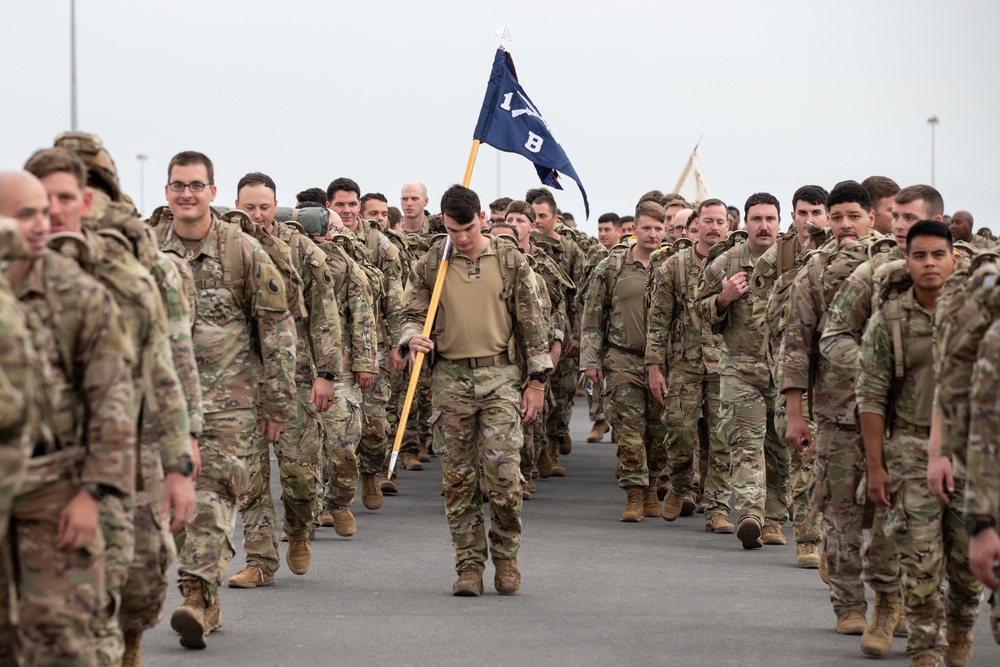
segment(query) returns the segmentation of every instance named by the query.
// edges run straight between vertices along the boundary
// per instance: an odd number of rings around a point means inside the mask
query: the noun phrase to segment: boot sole
[[[620,522],[640,522],[644,519],[641,515],[637,517],[631,516],[626,517],[620,516]]]
[[[205,649],[207,645],[205,628],[202,626],[194,615],[182,607],[175,610],[171,618],[171,626],[180,636],[180,642],[181,646],[191,649]]]
[[[672,522],[676,520],[678,518],[679,514],[671,516],[664,514],[661,511],[660,515],[664,520],[668,522]]]
[[[736,533],[742,544],[744,549],[750,550],[763,547],[760,541],[761,528],[754,520],[750,519],[749,520],[741,521]]]
[[[453,586],[453,596],[464,597],[479,597],[482,593],[482,589],[474,586],[461,584],[461,586],[457,585]]]
[[[697,506],[694,502],[687,499],[683,501],[680,511],[680,516],[690,516],[695,513]]]
[[[880,647],[866,646],[864,642],[864,635],[861,642],[861,650],[863,654],[876,657],[884,657],[890,652],[891,646],[891,641],[889,647]]]
[[[382,484],[381,490],[383,495],[396,495],[398,492],[398,488],[394,485]]]
[[[552,471],[550,476],[555,477],[565,477],[566,473],[565,469],[558,468],[554,468]]]
[[[259,587],[275,586],[275,579],[272,579],[261,582],[251,582],[247,584],[240,582],[234,582],[230,579],[227,583],[228,588],[245,589],[251,589]]]
[[[373,511],[380,509],[382,505],[382,500],[383,499],[379,498],[375,501],[365,501],[363,498],[363,506],[367,509]]]
[[[796,559],[796,567],[804,569],[819,569],[819,557],[810,557],[803,559]]]
[[[409,471],[423,471],[424,467],[422,463],[416,462],[417,463],[412,463],[408,465],[404,464],[404,468]]]

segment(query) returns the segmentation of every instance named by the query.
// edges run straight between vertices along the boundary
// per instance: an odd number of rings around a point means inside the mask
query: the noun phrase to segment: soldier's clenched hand
[[[545,393],[544,387],[531,382],[524,390],[521,405],[522,421],[523,425],[530,425],[535,421],[542,407]]]
[[[723,310],[741,297],[749,290],[747,273],[742,271],[735,274],[731,277],[724,277],[722,281],[722,290],[717,299],[717,310]]]
[[[662,404],[667,394],[667,386],[661,368],[659,364],[650,364],[647,366],[648,372],[648,377],[649,391],[658,402]]]
[[[71,551],[83,548],[92,542],[98,527],[99,503],[87,490],[80,490],[61,512],[60,516],[56,547],[61,550]]]
[[[596,384],[602,383],[604,379],[603,373],[601,369],[587,369],[584,373],[586,377]]]

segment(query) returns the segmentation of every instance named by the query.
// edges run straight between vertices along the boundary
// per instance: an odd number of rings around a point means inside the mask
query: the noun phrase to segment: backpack
[[[366,249],[356,237],[341,233],[336,233],[331,238],[331,242],[341,249],[347,256],[360,266],[367,278],[372,295],[372,303],[377,305],[386,293],[383,273],[369,260]],[[381,313],[380,308],[376,307],[374,312]]]
[[[833,247],[814,250],[808,254],[804,263],[808,268],[812,285],[820,287],[814,295],[819,305],[819,317],[816,329],[816,340],[821,335],[826,323],[827,310],[843,283],[860,264],[870,259],[870,243],[863,240],[847,239]]]
[[[724,252],[731,250],[740,244],[748,242],[749,235],[746,230],[737,230],[727,233],[726,239],[718,242],[712,246],[709,250],[706,262],[706,266],[713,261]],[[734,275],[742,270],[742,266],[740,262],[740,252],[730,252],[728,271],[726,273],[727,277]]]
[[[410,240],[402,234],[392,230],[386,229],[381,231],[388,239],[399,251],[399,256],[402,266],[401,284],[405,288],[410,279],[413,259],[410,252]]]
[[[575,296],[576,288],[575,284],[568,276],[556,260],[543,249],[539,247],[536,252],[537,257],[529,256],[532,260],[532,269],[541,276],[546,285],[552,311],[555,312],[563,301],[564,297],[571,299]]]

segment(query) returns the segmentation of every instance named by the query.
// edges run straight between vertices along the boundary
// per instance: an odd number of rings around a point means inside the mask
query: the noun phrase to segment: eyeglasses
[[[182,192],[187,188],[193,193],[199,193],[205,190],[211,183],[208,184],[196,181],[191,183],[185,183],[178,181],[174,181],[167,184],[169,189],[174,192]]]

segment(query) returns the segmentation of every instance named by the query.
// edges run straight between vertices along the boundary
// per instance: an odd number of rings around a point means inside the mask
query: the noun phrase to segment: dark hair
[[[907,253],[913,238],[920,236],[928,236],[944,238],[947,241],[949,248],[953,248],[953,237],[949,227],[942,222],[931,220],[921,220],[913,225],[908,231],[906,239]]]
[[[727,207],[727,213],[734,213],[735,217],[739,218],[740,216],[740,212],[738,207],[731,205]]]
[[[208,184],[214,184],[214,166],[211,160],[207,156],[202,153],[194,151],[182,151],[174,156],[170,161],[168,165],[168,181],[172,170],[176,166],[187,166],[201,164],[205,166],[208,180]]]
[[[526,199],[531,206],[544,204],[549,206],[550,210],[553,215],[557,215],[558,211],[555,200],[551,196],[545,195],[540,195],[542,196],[535,197],[534,200]]]
[[[504,217],[511,213],[521,214],[526,216],[533,224],[536,218],[533,206],[522,200],[511,200],[508,204],[504,212]]]
[[[900,190],[898,184],[890,178],[882,176],[870,176],[860,183],[868,192],[871,203],[875,205],[883,199],[887,197],[894,197]]]
[[[822,205],[825,207],[829,194],[823,187],[816,185],[804,185],[796,190],[793,196],[792,202],[793,206],[793,214],[797,206],[798,200],[803,200],[809,204],[814,205]]]
[[[344,177],[340,177],[331,182],[326,191],[326,201],[332,201],[336,192],[342,191],[353,192],[360,198],[361,196],[361,190],[358,184],[351,179]]]
[[[572,213],[568,212],[563,212],[562,214],[564,221],[571,220],[575,222],[575,217]]]
[[[616,229],[620,229],[622,225],[622,220],[616,213],[610,212],[601,215],[598,219],[598,224],[611,222]]]
[[[388,204],[388,202],[384,194],[375,192],[377,193],[367,193],[361,197],[360,202],[360,210],[364,211],[366,202],[370,200],[376,200]]]
[[[326,193],[323,189],[316,187],[312,188],[309,188],[296,194],[296,199],[298,203],[307,202],[317,202],[315,201],[323,202],[327,201],[326,197]]]
[[[442,196],[440,206],[441,214],[446,215],[461,225],[469,224],[478,216],[481,210],[479,197],[473,190],[457,184],[447,189]]]
[[[826,201],[826,206],[828,211],[832,210],[833,206],[846,203],[857,203],[867,212],[871,211],[871,201],[869,196],[867,190],[854,180],[846,180],[836,184],[830,192]]]
[[[729,210],[736,207],[727,207],[725,203],[721,199],[715,198],[707,199],[700,204],[694,217],[700,219],[703,209],[708,206],[721,206],[726,209],[728,214]]]
[[[928,216],[932,217],[944,214],[944,206],[943,199],[939,191],[933,187],[928,185],[913,185],[902,189],[895,196],[894,202],[901,204],[905,204],[919,200],[923,200],[927,209]]]
[[[390,206],[388,209],[388,218],[390,226],[394,226],[399,223],[402,219],[402,213],[398,208],[394,206]]]
[[[621,217],[621,221],[623,224],[627,222],[631,222],[634,223],[634,216],[632,215],[626,215]]]
[[[528,189],[525,195],[524,200],[530,204],[534,204],[536,199],[540,197],[548,197],[553,199],[552,210],[556,212],[556,207],[553,196],[551,191],[543,187]]]
[[[55,173],[68,173],[74,177],[78,184],[81,191],[85,191],[87,184],[87,170],[85,164],[78,154],[63,148],[49,148],[36,151],[24,165],[24,169],[39,179]]]
[[[757,192],[759,193],[752,194],[746,201],[744,208],[744,217],[746,217],[750,208],[756,205],[772,205],[776,207],[777,212],[780,218],[780,204],[777,198],[769,193],[763,192]]]
[[[489,204],[489,208],[492,213],[501,213],[506,211],[508,206],[513,200],[509,197],[502,197],[495,200]]]
[[[519,240],[519,235],[517,229],[509,223],[503,222],[502,221],[494,224],[490,228],[492,234],[492,230],[501,229],[505,229],[510,230],[511,234],[515,239]]]
[[[325,208],[326,206],[324,202],[306,201],[301,201],[296,204],[295,209],[313,208]]]
[[[276,186],[272,178],[267,175],[260,172],[252,172],[247,174],[239,180],[237,187],[237,196],[244,187],[256,185],[262,185],[272,190],[276,198]]]

